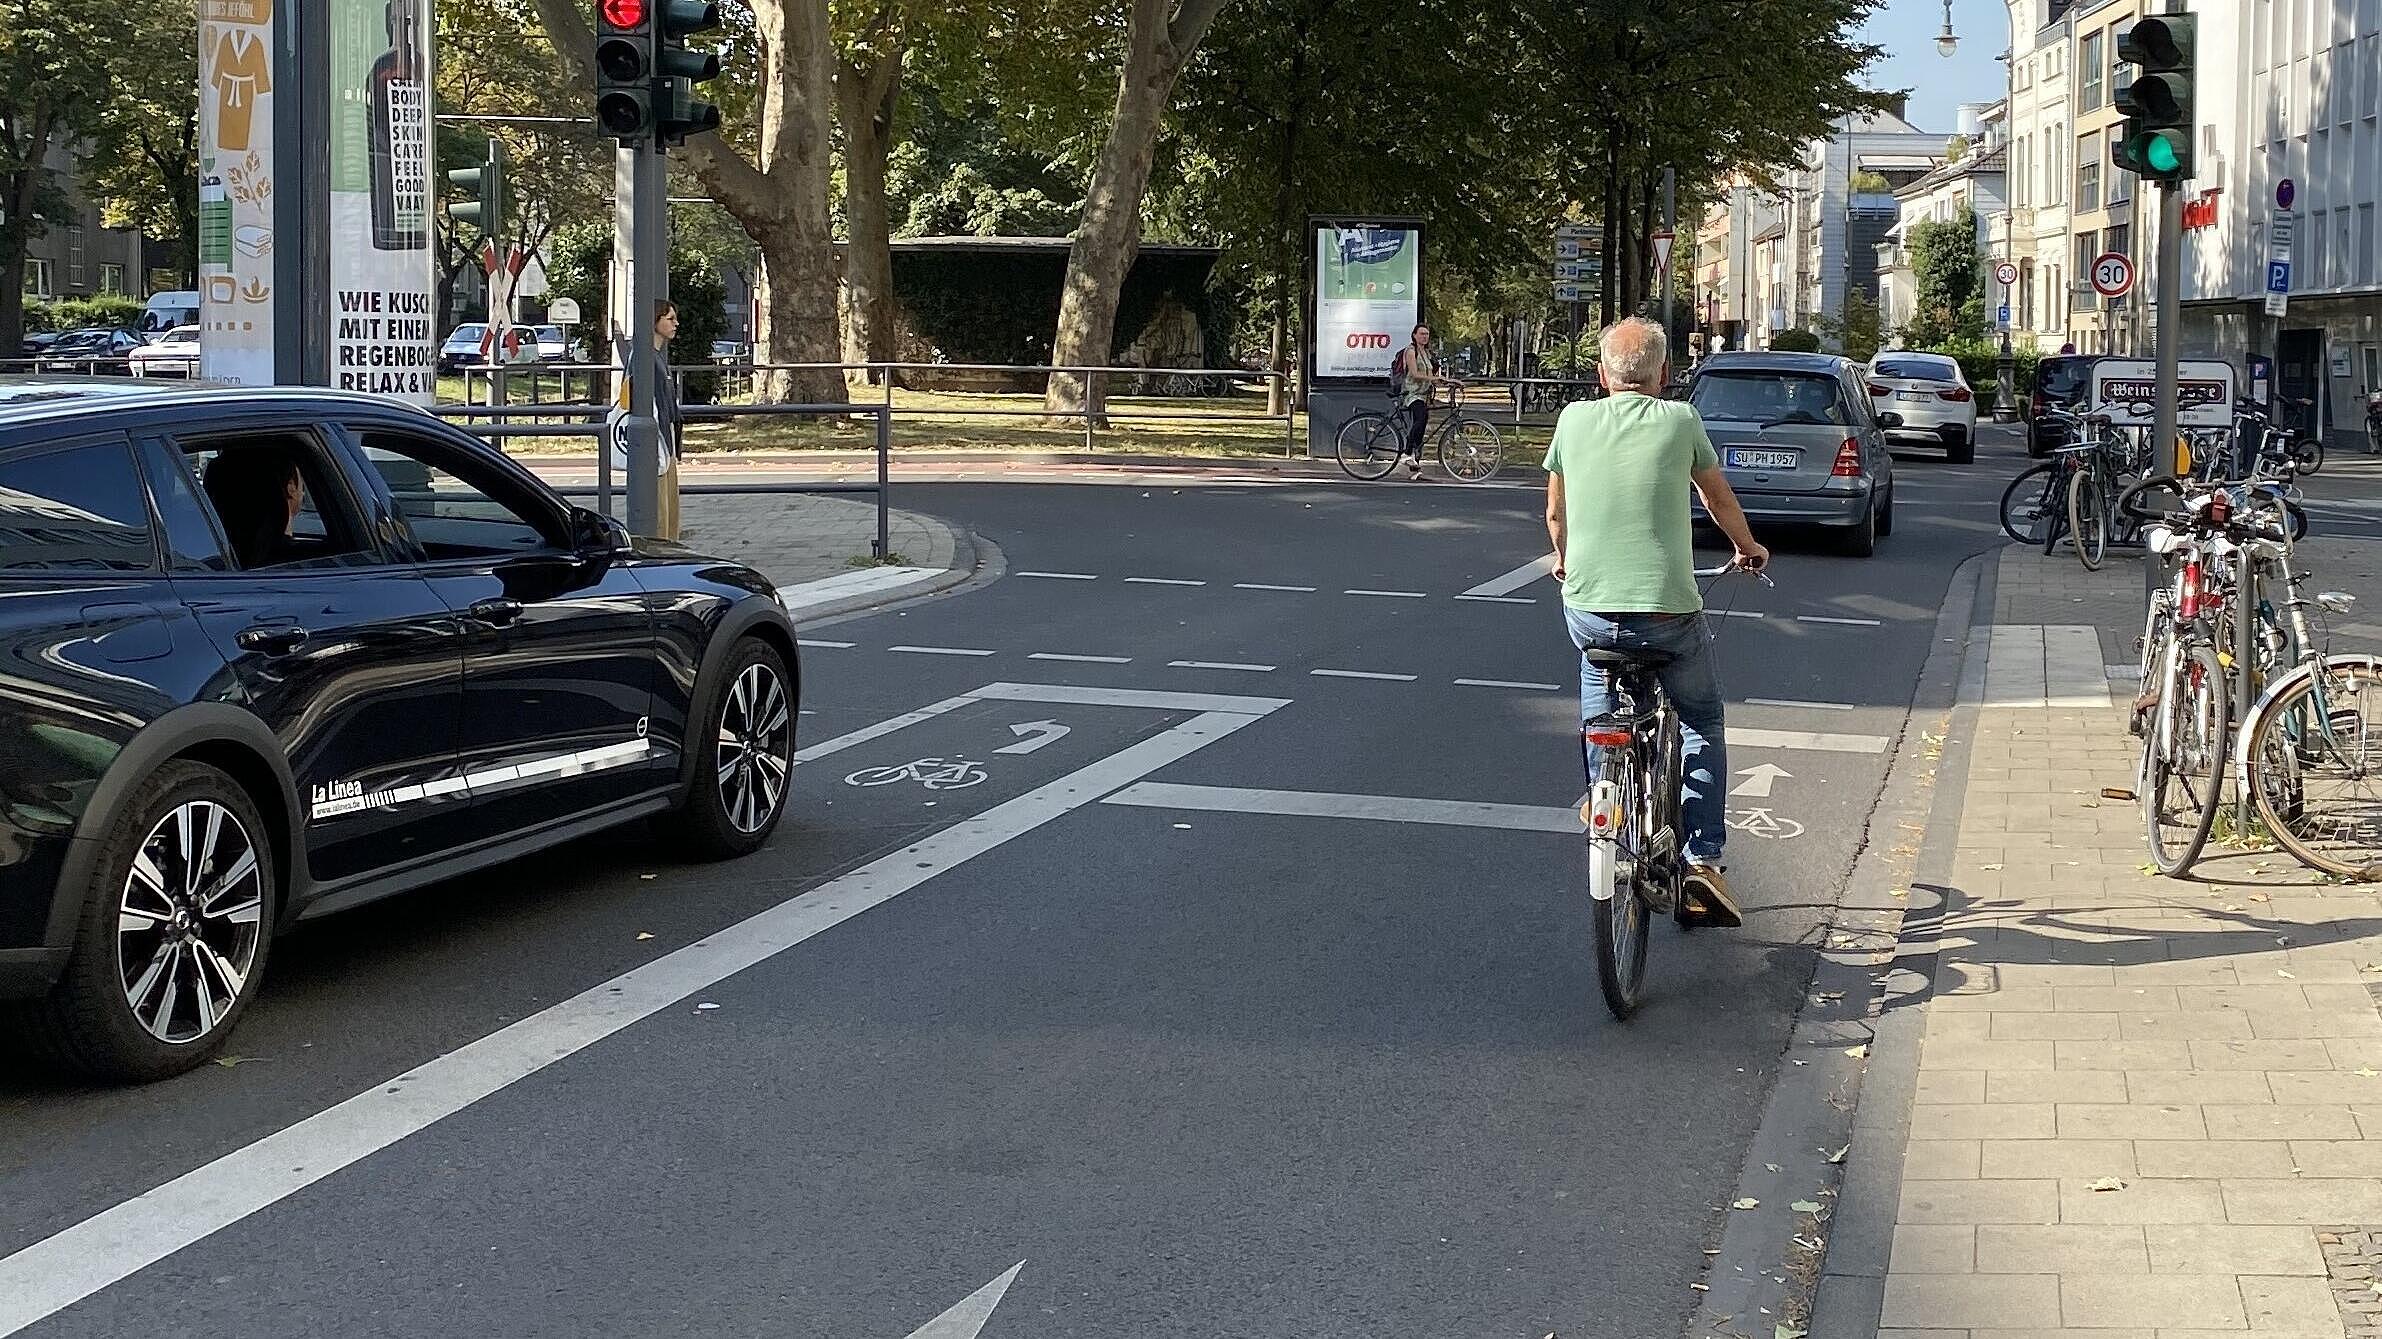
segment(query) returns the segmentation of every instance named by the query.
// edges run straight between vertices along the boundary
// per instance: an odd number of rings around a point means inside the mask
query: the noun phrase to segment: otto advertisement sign
[[[2151,426],[2158,387],[2155,363],[2149,360],[2104,358],[2094,364],[2089,412],[2108,416],[2117,426]],[[2179,364],[2177,424],[2179,428],[2230,428],[2236,395],[2234,367],[2218,360],[2184,360]]]
[[[1321,378],[1387,378],[1396,350],[1404,346],[1420,316],[1420,233],[1408,226],[1316,226],[1314,342],[1314,376]]]

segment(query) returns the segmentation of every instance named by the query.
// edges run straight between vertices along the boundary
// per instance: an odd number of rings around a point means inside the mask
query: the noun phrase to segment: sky
[[[1864,82],[1872,88],[1910,90],[1909,118],[1919,129],[1950,133],[1957,128],[1957,107],[1963,103],[1995,100],[2005,93],[2005,75],[1997,57],[2009,44],[2009,7],[2001,0],[1952,0],[1952,25],[1960,40],[1956,55],[1948,60],[1937,53],[1934,42],[1943,25],[1943,0],[1885,0],[1861,31],[1862,39],[1885,47],[1886,55],[1865,73]]]

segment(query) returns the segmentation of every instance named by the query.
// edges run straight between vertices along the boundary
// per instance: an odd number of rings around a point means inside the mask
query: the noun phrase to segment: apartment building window
[[[2019,261],[2020,277],[2017,292],[2019,309],[2017,313],[2018,326],[2025,329],[2035,329],[2036,296],[2035,291],[2036,276],[2032,258]]]
[[[2076,235],[2074,241],[2074,272],[2078,274],[2090,274],[2093,263],[2099,253],[2096,234],[2088,231]]]
[[[2130,224],[2114,224],[2103,231],[2101,239],[2101,250],[2109,252],[2130,253]]]
[[[2096,134],[2079,141],[2075,203],[2076,211],[2083,212],[2094,210],[2100,206],[2100,178],[2101,166],[2096,149],[2103,138]]]
[[[2330,287],[2328,232],[2323,223],[2322,215],[2318,213],[2310,218],[2310,227],[2306,230],[2307,250],[2307,270],[2311,288]]]
[[[2338,272],[2333,279],[2333,287],[2347,287],[2359,281],[2357,272],[2361,267],[2354,247],[2353,214],[2349,207],[2343,206],[2334,210],[2335,244],[2334,263]]]
[[[81,290],[86,286],[85,267],[85,228],[79,224],[73,224],[66,229],[68,260],[67,284],[70,290]]]
[[[2047,134],[2044,143],[2046,160],[2044,168],[2042,203],[2047,206],[2058,207],[2065,201],[2065,146],[2067,139],[2064,126],[2055,124]]]
[[[26,296],[46,300],[55,295],[53,263],[50,259],[28,257],[24,263],[23,291]]]
[[[2111,206],[2130,199],[2133,174],[2109,169],[2107,173],[2107,200]],[[2111,127],[2106,133],[2105,146],[2098,155],[2103,164],[2113,163],[2113,154],[2122,141],[2123,135],[2122,127]]]
[[[99,292],[108,295],[123,295],[125,291],[125,266],[117,263],[102,263],[99,268],[100,272]]]
[[[2134,25],[2133,20],[2128,19],[2109,28],[2110,54],[2109,66],[2110,94],[2112,100],[2131,85],[2133,67],[2128,63],[2118,59],[2116,53],[2118,44]]]
[[[2360,258],[2361,273],[2355,276],[2353,282],[2368,286],[2382,281],[2382,255],[2377,254],[2377,238],[2375,230],[2375,206],[2369,203],[2358,206],[2357,223],[2358,235],[2356,253]]]
[[[2370,32],[2360,39],[2363,55],[2357,66],[2364,71],[2363,82],[2362,116],[2369,122],[2382,117],[2382,32]]]
[[[2087,35],[2081,40],[2078,73],[2078,110],[2083,113],[2095,110],[2103,106],[2105,31],[2097,31]]]

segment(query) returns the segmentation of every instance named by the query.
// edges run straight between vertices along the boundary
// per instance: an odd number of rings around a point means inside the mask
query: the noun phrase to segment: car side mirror
[[[1902,427],[1905,421],[1900,414],[1892,411],[1878,411],[1875,415],[1877,425],[1882,429],[1892,429]]]
[[[572,507],[571,520],[574,550],[584,557],[608,557],[626,546],[629,540],[625,527],[611,517],[584,507]]]

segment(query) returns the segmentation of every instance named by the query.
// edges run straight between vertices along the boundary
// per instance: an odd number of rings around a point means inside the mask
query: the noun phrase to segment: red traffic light
[[[646,24],[649,11],[648,0],[598,0],[597,8],[601,23],[616,29],[640,29]]]

